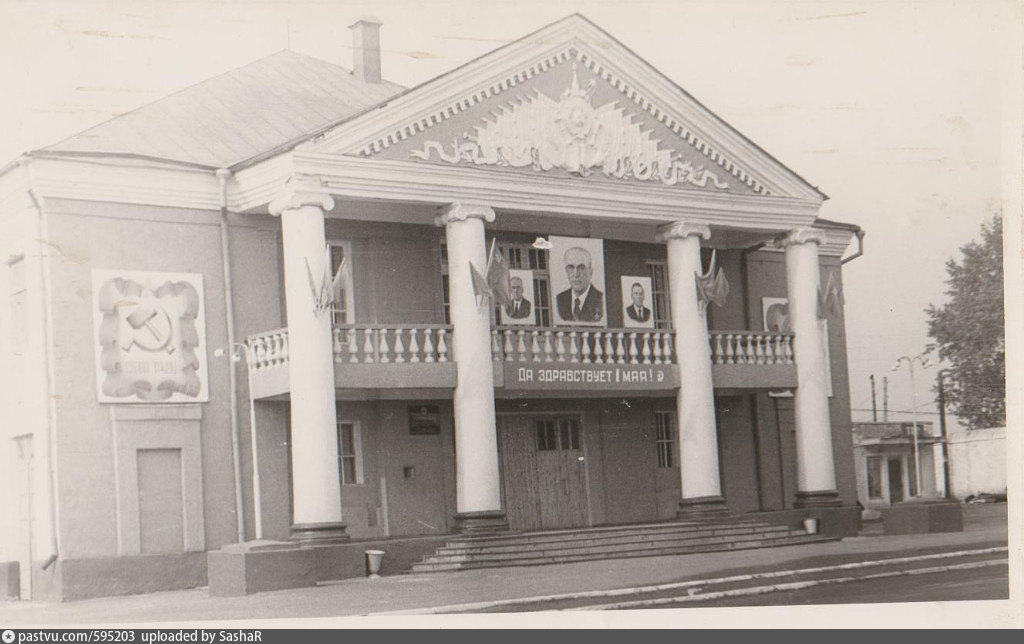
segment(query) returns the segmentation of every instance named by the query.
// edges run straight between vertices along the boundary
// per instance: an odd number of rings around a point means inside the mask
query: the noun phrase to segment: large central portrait
[[[554,320],[556,325],[585,326],[606,326],[607,320],[606,312],[603,240],[596,239],[550,236],[551,247],[549,261],[552,291],[555,295]]]

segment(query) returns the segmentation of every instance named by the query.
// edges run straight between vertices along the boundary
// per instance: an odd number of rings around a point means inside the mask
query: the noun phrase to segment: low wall
[[[206,552],[194,552],[190,553],[167,555],[150,555],[58,560],[54,569],[54,578],[49,584],[35,584],[44,580],[34,576],[34,598],[46,601],[71,601],[108,596],[138,594],[160,591],[194,588],[206,585],[207,581]]]
[[[968,496],[982,493],[1005,494],[1007,489],[1006,456],[1006,428],[1000,428],[970,430],[953,434],[948,436],[951,488],[954,497],[962,500]]]

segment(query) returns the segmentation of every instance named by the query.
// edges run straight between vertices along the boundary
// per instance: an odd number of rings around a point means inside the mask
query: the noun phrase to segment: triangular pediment
[[[590,181],[647,183],[684,189],[752,196],[773,195],[819,200],[825,196],[746,139],[652,67],[581,16],[574,15],[396,97],[387,104],[323,134],[306,149],[334,154],[453,167],[481,167]]]

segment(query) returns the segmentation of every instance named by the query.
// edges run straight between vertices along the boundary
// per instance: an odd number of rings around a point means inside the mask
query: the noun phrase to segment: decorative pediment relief
[[[453,164],[495,165],[518,168],[529,167],[537,171],[559,169],[584,177],[597,172],[612,178],[660,182],[666,185],[688,184],[702,188],[724,190],[730,185],[703,166],[681,159],[676,151],[665,147],[614,101],[593,106],[594,79],[580,85],[574,61],[571,85],[555,100],[536,90],[524,99],[499,109],[493,118],[450,141],[428,140],[409,154],[414,158],[428,161],[434,159]]]

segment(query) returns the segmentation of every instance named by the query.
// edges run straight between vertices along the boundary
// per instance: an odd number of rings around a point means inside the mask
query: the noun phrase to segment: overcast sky
[[[24,2],[0,0],[0,124],[0,164],[201,80],[285,48],[351,67],[350,23],[368,14],[382,19],[384,77],[407,86],[417,84],[573,12],[581,12],[687,90],[713,111],[831,197],[820,216],[858,224],[866,230],[866,255],[844,267],[848,343],[854,419],[870,419],[869,374],[889,375],[891,410],[911,409],[908,373],[887,373],[897,356],[922,352],[927,341],[925,306],[944,301],[944,263],[963,243],[978,236],[980,223],[1001,209],[1000,135],[1009,119],[1020,119],[1019,107],[1006,102],[1006,82],[1019,80],[1019,50],[1013,49],[1020,17],[1011,1],[843,2],[747,2],[499,0],[478,1],[218,1]],[[918,379],[919,406],[929,417],[934,368]]]

